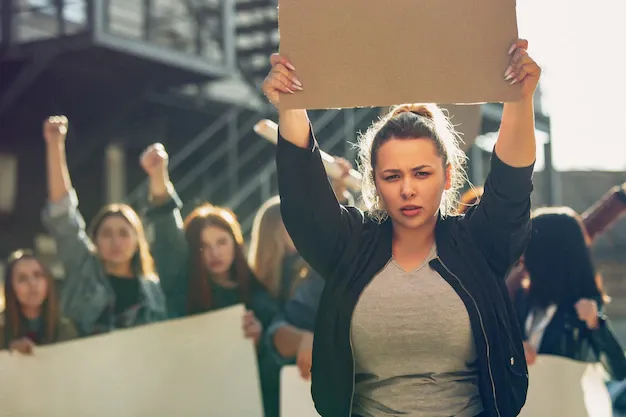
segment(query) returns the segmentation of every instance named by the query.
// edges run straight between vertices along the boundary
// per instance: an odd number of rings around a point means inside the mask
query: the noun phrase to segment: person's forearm
[[[535,125],[534,118],[534,107],[532,97],[518,102],[504,103],[503,111],[500,129],[495,147],[495,151],[498,157],[506,164],[515,167],[525,167],[530,165],[535,161],[536,153]]]
[[[150,200],[154,204],[158,204],[168,200],[170,196],[170,187],[172,187],[168,175],[159,174],[149,177],[149,182]]]
[[[57,202],[63,199],[72,188],[72,185],[67,165],[66,159],[65,142],[60,140],[47,143],[47,164],[48,198],[51,203]]]
[[[277,329],[273,337],[273,343],[278,353],[285,358],[296,357],[302,339],[306,332],[290,325],[286,325]]]
[[[306,148],[309,146],[310,128],[309,120],[306,110],[281,110],[279,113],[279,131],[281,136],[286,140],[301,148]]]

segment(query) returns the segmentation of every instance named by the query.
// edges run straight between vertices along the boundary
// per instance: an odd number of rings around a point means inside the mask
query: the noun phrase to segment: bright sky
[[[622,126],[626,121],[626,80],[624,67],[626,39],[626,0],[599,0],[592,2],[581,0],[517,0],[519,33],[521,37],[529,40],[529,51],[542,67],[542,82],[544,111],[551,116],[554,166],[558,170],[587,170],[626,171],[626,129]]]

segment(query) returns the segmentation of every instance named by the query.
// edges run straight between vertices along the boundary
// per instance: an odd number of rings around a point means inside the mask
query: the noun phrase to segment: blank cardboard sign
[[[263,411],[259,383],[255,348],[250,340],[245,339],[241,327],[241,318],[245,311],[242,304],[217,311],[191,317],[152,324],[92,337],[36,348],[34,357],[0,352],[0,417],[114,417],[143,417],[166,416],[204,417],[208,416],[263,417]]]
[[[401,0],[379,1],[347,0],[279,0],[280,53],[289,59],[296,68],[296,75],[303,84],[304,91],[282,95],[280,104],[283,109],[302,108],[310,109],[385,106],[407,102],[472,103],[513,101],[520,98],[520,84],[510,86],[503,76],[509,61],[508,50],[517,37],[515,0]]]

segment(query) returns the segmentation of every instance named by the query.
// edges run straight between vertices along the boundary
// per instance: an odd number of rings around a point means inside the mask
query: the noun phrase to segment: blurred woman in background
[[[277,312],[276,306],[250,268],[244,254],[244,243],[241,228],[234,214],[226,208],[205,204],[193,210],[183,223],[180,212],[182,203],[176,194],[168,174],[168,156],[162,144],[155,144],[146,149],[141,158],[141,165],[149,177],[150,189],[150,207],[146,214],[154,226],[155,238],[153,245],[157,268],[168,296],[168,304],[171,317],[179,317],[211,311],[241,303],[248,308],[242,319],[245,336],[258,344],[263,329]]]
[[[548,354],[561,356],[580,361],[599,360],[614,379],[621,380],[626,378],[626,360],[623,350],[611,329],[604,307],[609,299],[604,292],[601,278],[595,269],[589,247],[590,243],[579,215],[568,207],[538,209],[533,214],[531,239],[525,253],[523,262],[528,274],[527,279],[515,298],[515,306],[525,341],[524,346],[527,362],[532,365],[536,360],[537,354]]]
[[[49,232],[56,239],[57,255],[64,265],[66,275],[60,298],[62,310],[76,324],[81,335],[90,335],[162,320],[167,317],[165,298],[154,270],[153,262],[139,216],[132,208],[124,204],[111,204],[103,207],[93,220],[88,235],[85,229],[85,222],[78,208],[78,200],[70,178],[66,160],[65,143],[68,126],[67,117],[50,117],[44,124],[43,134],[46,141],[48,173],[48,203],[43,213],[43,222]]]
[[[50,344],[73,339],[78,336],[75,328],[69,319],[62,317],[58,304],[54,278],[48,269],[29,250],[18,250],[9,256],[4,279],[4,301],[5,309],[2,322],[0,322],[0,349],[10,349],[26,354],[32,353],[34,346]]]

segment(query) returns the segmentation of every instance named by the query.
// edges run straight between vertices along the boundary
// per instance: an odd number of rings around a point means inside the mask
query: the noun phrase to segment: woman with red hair
[[[141,165],[149,176],[151,206],[146,215],[154,226],[155,240],[152,246],[156,264],[164,290],[168,295],[168,311],[173,318],[211,311],[241,303],[248,309],[243,318],[244,334],[258,344],[263,329],[276,313],[276,305],[252,272],[244,254],[244,241],[240,225],[233,212],[226,208],[205,204],[194,209],[182,223],[180,212],[182,204],[169,180],[167,152],[160,143],[149,147],[141,157]]]

